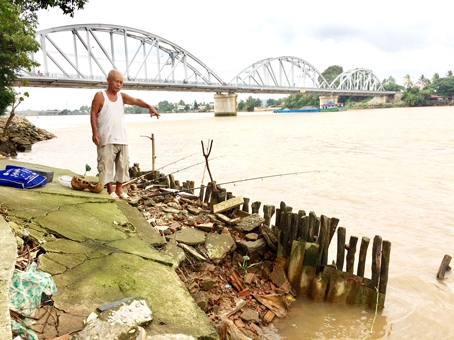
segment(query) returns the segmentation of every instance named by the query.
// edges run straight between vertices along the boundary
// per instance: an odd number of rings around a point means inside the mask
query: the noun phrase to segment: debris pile
[[[221,339],[264,339],[261,327],[267,325],[276,317],[285,317],[288,311],[288,307],[294,300],[294,294],[285,273],[285,258],[276,258],[277,239],[269,222],[257,213],[248,213],[247,200],[240,197],[234,197],[212,206],[190,193],[160,188],[149,184],[145,180],[129,186],[129,204],[138,209],[150,224],[167,242],[162,250],[173,257],[177,272],[198,305],[211,319],[217,325]]]

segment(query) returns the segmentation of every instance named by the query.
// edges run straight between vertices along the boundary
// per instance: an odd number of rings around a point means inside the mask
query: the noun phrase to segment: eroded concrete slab
[[[25,190],[2,186],[0,192],[0,202],[7,206],[8,216],[27,234],[41,244],[46,253],[39,257],[39,268],[52,274],[58,290],[53,297],[59,320],[58,330],[46,329],[44,335],[50,338],[82,328],[84,319],[99,306],[114,301],[127,297],[134,296],[143,298],[153,312],[154,321],[147,328],[147,334],[187,334],[195,338],[218,339],[218,334],[213,324],[196,304],[184,285],[174,271],[172,259],[163,252],[156,250],[153,246],[162,245],[166,242],[146,221],[137,210],[123,201],[114,201],[106,193],[96,194],[85,191],[77,191],[63,186],[57,182],[60,175],[74,175],[70,171],[8,160],[0,160],[0,169],[4,169],[7,163],[28,167],[36,167],[54,170],[54,181],[41,188]]]

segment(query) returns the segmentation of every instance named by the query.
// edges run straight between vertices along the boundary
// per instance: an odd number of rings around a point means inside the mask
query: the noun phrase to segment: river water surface
[[[278,207],[282,200],[296,211],[303,210],[338,218],[347,231],[347,240],[352,236],[373,238],[376,234],[392,243],[390,268],[385,309],[374,318],[374,311],[365,308],[314,302],[301,298],[291,306],[289,316],[274,323],[273,334],[276,339],[416,339],[454,339],[454,272],[448,272],[444,281],[437,280],[436,275],[444,254],[454,255],[454,107],[436,107],[432,108],[401,108],[319,113],[303,113],[282,115],[268,112],[241,114],[237,117],[214,117],[213,113],[162,114],[159,121],[146,115],[126,115],[130,149],[130,162],[140,164],[142,170],[151,170],[151,141],[147,137],[153,133],[156,141],[156,167],[180,180],[194,180],[197,186],[210,180],[204,166],[201,142],[214,141],[210,157],[210,170],[217,183],[296,172],[304,173],[222,185],[235,195]],[[87,163],[93,168],[89,175],[96,175],[96,151],[91,139],[89,116],[29,117],[32,123],[57,135],[55,139],[34,144],[32,152],[20,154],[18,160],[67,169],[83,175]],[[367,259],[366,277],[370,277],[370,244]],[[334,245],[328,262],[335,258]]]

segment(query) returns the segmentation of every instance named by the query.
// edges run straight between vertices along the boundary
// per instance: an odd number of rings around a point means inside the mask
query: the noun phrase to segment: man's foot
[[[114,192],[112,192],[109,194],[113,199],[118,200],[119,200],[119,196]]]
[[[120,198],[126,200],[128,200],[130,197],[125,193],[123,192],[119,194],[115,194]]]

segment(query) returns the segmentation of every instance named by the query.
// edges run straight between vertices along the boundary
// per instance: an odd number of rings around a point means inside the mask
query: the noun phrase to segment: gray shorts
[[[122,183],[129,180],[129,156],[128,145],[116,144],[108,144],[97,148],[98,159],[97,157],[98,164],[97,166],[99,174],[99,182],[104,185],[110,182],[118,182]]]

